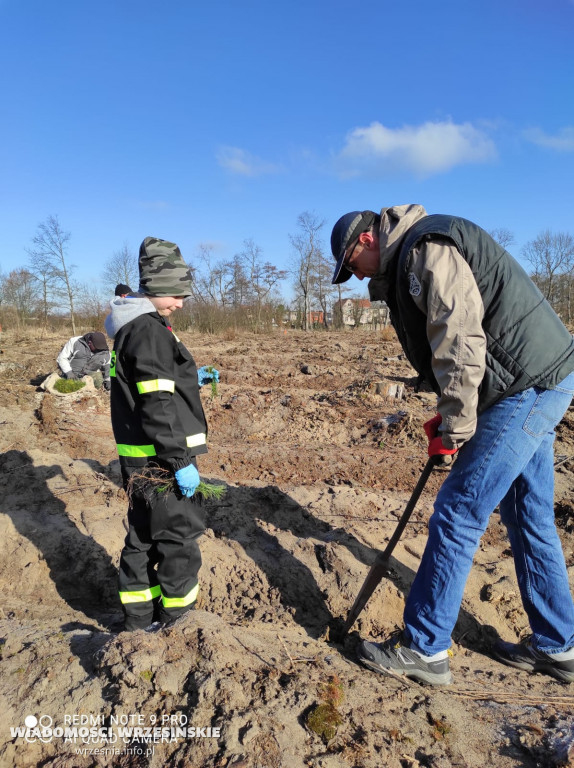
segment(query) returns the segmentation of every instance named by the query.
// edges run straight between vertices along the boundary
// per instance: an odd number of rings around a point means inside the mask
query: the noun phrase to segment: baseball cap
[[[341,216],[336,223],[333,228],[331,236],[331,247],[332,253],[337,262],[332,280],[332,284],[338,284],[348,281],[353,273],[343,266],[346,250],[351,243],[358,238],[360,234],[368,230],[372,225],[377,215],[373,211],[367,210],[365,211],[354,211]]]
[[[85,335],[84,338],[88,344],[93,347],[94,352],[108,350],[106,339],[102,332],[92,332]]]

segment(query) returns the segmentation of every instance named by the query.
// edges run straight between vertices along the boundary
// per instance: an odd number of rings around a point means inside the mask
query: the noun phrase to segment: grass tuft
[[[86,383],[83,381],[75,379],[68,379],[58,378],[53,385],[55,390],[61,393],[66,394],[76,392],[85,387]]]

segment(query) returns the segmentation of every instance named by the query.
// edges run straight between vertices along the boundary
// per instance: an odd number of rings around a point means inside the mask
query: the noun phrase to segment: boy
[[[148,236],[141,244],[139,254],[140,287],[137,295],[111,300],[112,311],[104,323],[109,336],[114,339],[111,375],[111,417],[125,487],[132,475],[151,462],[173,472],[178,490],[144,495],[136,486],[131,495],[128,511],[129,529],[120,561],[119,574],[120,597],[124,611],[126,632],[146,628],[154,622],[169,623],[195,606],[198,593],[198,573],[201,563],[198,539],[204,529],[200,505],[192,499],[200,480],[194,457],[205,452],[207,428],[199,393],[198,372],[192,356],[169,327],[168,319],[191,293],[191,275],[176,244]]]

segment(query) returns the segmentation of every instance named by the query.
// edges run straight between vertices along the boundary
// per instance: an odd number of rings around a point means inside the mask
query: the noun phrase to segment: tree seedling
[[[211,380],[211,399],[213,400],[218,395],[217,382],[214,377]],[[213,366],[207,366],[206,371],[211,374],[213,374],[214,370],[215,370]]]
[[[150,463],[149,465],[130,475],[126,490],[129,500],[134,492],[141,493],[145,498],[154,495],[160,495],[172,491],[177,492],[179,489],[173,473],[169,470],[156,464]],[[226,486],[213,484],[200,481],[192,499],[198,501],[220,500],[226,492]]]

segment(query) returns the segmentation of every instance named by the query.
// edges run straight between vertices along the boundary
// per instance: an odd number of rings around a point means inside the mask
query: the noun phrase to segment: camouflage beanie
[[[191,295],[191,273],[184,261],[178,246],[174,243],[156,238],[146,237],[140,245],[139,256],[139,270],[140,278],[139,293],[154,296],[174,296],[178,297]]]

